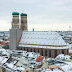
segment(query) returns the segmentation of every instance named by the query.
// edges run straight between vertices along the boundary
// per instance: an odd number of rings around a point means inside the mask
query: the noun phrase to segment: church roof
[[[44,48],[54,48],[52,49],[59,48],[57,49],[64,48],[70,48],[68,46],[57,32],[52,32],[46,31],[44,32],[40,31],[32,32],[28,31],[30,32],[23,32],[22,35],[20,43],[19,41],[19,46],[24,47],[31,47]]]

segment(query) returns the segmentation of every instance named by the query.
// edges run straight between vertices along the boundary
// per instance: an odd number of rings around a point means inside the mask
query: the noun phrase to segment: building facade
[[[68,55],[69,53],[69,49],[49,49],[41,48],[37,48],[25,47],[18,47],[18,50],[22,50],[30,52],[33,52],[40,53],[40,55],[47,57],[45,56],[55,58],[57,55],[62,54]]]

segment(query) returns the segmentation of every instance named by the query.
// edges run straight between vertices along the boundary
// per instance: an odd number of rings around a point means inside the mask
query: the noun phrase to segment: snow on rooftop
[[[66,72],[71,71],[72,72],[72,62],[69,63],[68,61],[68,65],[61,66],[62,69]]]
[[[30,52],[28,56],[29,57],[34,57],[34,52]]]
[[[5,59],[1,61],[1,63],[5,63],[8,59],[6,57]]]
[[[52,49],[57,48],[59,48],[57,49],[62,48],[69,48],[69,47],[64,41],[61,37],[57,32],[23,32],[22,35],[20,43],[19,41],[19,46],[22,47],[33,47],[46,48],[54,48]],[[49,45],[49,46],[48,47],[48,45]]]
[[[4,57],[0,57],[0,62],[3,58]]]
[[[57,68],[55,69],[53,69],[53,71],[49,69],[44,70],[46,69],[44,69],[40,72],[64,72]]]
[[[71,50],[70,48],[69,53],[72,53],[72,49]]]
[[[68,60],[70,60],[70,56],[69,55],[65,55],[65,59]]]
[[[69,61],[70,60],[70,56],[68,55],[60,54],[55,58],[58,59],[64,59]]]
[[[7,65],[9,68],[13,68],[15,66],[11,63]]]
[[[16,68],[19,70],[25,70],[25,68],[21,67]]]
[[[9,54],[5,49],[1,48],[0,51],[0,53],[1,51],[3,55],[4,54],[9,55]]]

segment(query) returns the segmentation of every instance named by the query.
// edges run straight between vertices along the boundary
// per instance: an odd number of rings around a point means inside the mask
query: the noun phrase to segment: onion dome
[[[21,13],[21,16],[27,16],[27,14],[23,13]]]
[[[13,12],[12,15],[19,15],[19,13],[17,12]]]

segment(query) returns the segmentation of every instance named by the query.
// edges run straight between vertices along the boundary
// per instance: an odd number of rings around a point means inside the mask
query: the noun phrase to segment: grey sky
[[[72,0],[1,0],[0,3],[0,30],[9,30],[11,26],[12,14],[12,12],[16,10],[17,11],[21,13],[22,12],[24,12],[28,14],[28,24],[29,30],[33,30],[32,29],[34,26],[35,30],[67,30],[69,29],[69,25],[71,25],[72,27]]]

